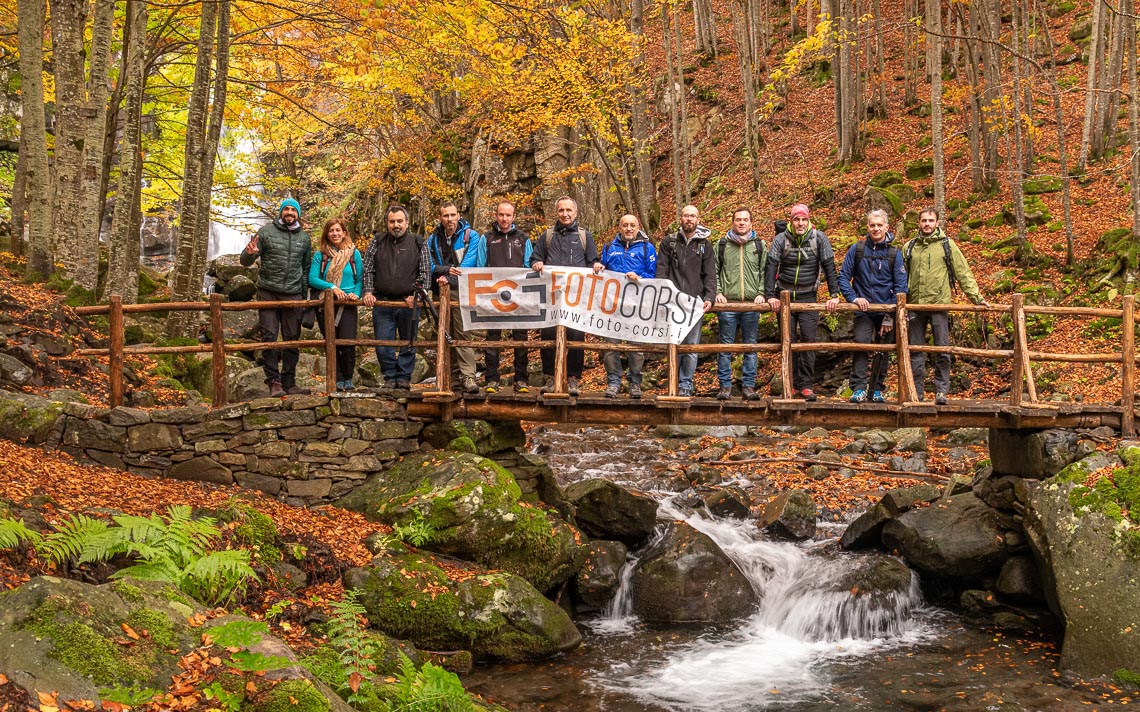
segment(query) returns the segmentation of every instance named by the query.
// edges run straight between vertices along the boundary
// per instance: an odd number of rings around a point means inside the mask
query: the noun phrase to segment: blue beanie
[[[280,215],[286,207],[291,207],[295,209],[299,218],[301,215],[301,208],[298,202],[293,197],[289,197],[282,200],[279,206],[278,214]]]

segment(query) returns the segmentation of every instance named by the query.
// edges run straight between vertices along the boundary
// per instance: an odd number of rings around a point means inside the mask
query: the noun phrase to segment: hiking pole
[[[442,329],[445,340],[449,345],[453,345],[454,341],[449,332],[440,322],[439,313],[437,309],[432,303],[430,294],[422,287],[416,287],[415,297],[422,302],[429,315],[436,325],[437,329]]]

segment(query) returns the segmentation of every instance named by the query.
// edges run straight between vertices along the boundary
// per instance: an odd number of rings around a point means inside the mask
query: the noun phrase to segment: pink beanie
[[[801,203],[797,203],[791,208],[790,215],[791,218],[804,217],[809,217],[809,209],[807,205]]]

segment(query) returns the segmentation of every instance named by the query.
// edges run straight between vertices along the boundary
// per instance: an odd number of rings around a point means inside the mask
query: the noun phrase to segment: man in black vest
[[[480,267],[510,267],[521,268],[529,265],[532,252],[532,243],[515,225],[515,207],[510,201],[502,201],[496,206],[495,221],[480,242],[476,264]],[[524,394],[529,393],[528,376],[528,349],[524,346],[513,349],[514,392]],[[500,350],[488,348],[484,350],[486,393],[496,393],[500,386]],[[502,340],[504,332],[509,335],[510,340],[524,342],[528,339],[527,329],[488,330],[487,337],[490,341]]]
[[[418,316],[415,301],[416,290],[425,288],[430,279],[430,260],[424,238],[409,232],[409,218],[407,210],[402,205],[391,205],[386,212],[387,231],[375,234],[364,255],[363,304],[372,308],[375,337],[380,340],[412,340],[417,332]],[[397,358],[394,347],[377,347],[376,352],[387,388],[406,389],[410,387],[415,360],[415,349],[410,346],[403,346]],[[406,306],[395,307],[375,305],[378,300],[402,300]]]
[[[538,239],[533,249],[530,264],[532,269],[541,273],[545,265],[558,266],[592,267],[595,273],[599,273],[605,269],[598,257],[597,247],[591,234],[577,223],[578,207],[576,201],[568,196],[563,196],[556,201],[557,222],[554,227],[546,230]],[[580,349],[567,349],[567,393],[572,396],[577,396],[584,363],[584,351]],[[554,372],[554,348],[544,348],[540,350],[544,378],[543,393],[553,390]],[[585,341],[585,333],[572,329],[566,329],[567,341]],[[555,340],[556,326],[542,330],[542,340]]]

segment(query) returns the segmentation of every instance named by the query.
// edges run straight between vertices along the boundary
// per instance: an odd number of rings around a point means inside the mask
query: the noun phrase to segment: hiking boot
[[[540,389],[540,393],[549,393],[553,391],[554,387],[554,380],[553,376],[547,376],[543,375],[543,384]]]
[[[299,385],[293,385],[286,389],[285,388],[285,393],[289,395],[307,395],[311,394],[311,389],[298,386]]]
[[[801,392],[802,397],[805,401],[812,402],[817,401],[817,396],[811,388],[804,388]]]
[[[522,394],[528,394],[530,391],[529,387],[526,382],[516,381],[513,386],[515,393]]]
[[[617,398],[620,392],[620,386],[611,384],[607,386],[607,387],[604,393],[605,398],[613,399]]]
[[[491,381],[486,383],[485,388],[485,392],[489,394],[494,394],[498,392],[500,385],[498,381]]]
[[[756,389],[752,387],[744,387],[742,397],[744,401],[753,401],[760,400],[760,396]]]
[[[732,391],[731,386],[727,387],[721,387],[716,396],[717,400],[730,400],[732,396]]]
[[[680,397],[693,397],[693,386],[679,386],[677,395]]]
[[[411,386],[409,379],[400,378],[396,380],[395,388],[401,390],[409,390]]]
[[[568,395],[573,396],[579,396],[579,379],[571,376],[567,380],[567,391]]]
[[[885,403],[886,401],[885,397],[882,391],[874,391],[871,396],[871,401],[874,403]]]
[[[477,394],[480,390],[475,378],[471,377],[465,377],[463,380],[463,391],[467,394]]]
[[[629,397],[636,400],[641,399],[643,394],[641,384],[632,381],[629,385]]]
[[[397,379],[393,378],[385,378],[384,383],[384,388],[393,390],[398,388],[398,383]]]
[[[934,403],[939,406],[943,406],[948,405],[948,397],[946,393],[941,392],[936,394]]]
[[[282,397],[287,394],[280,382],[275,380],[269,383],[269,397]]]
[[[867,391],[864,389],[856,389],[853,393],[849,400],[852,403],[863,403],[867,402]]]

